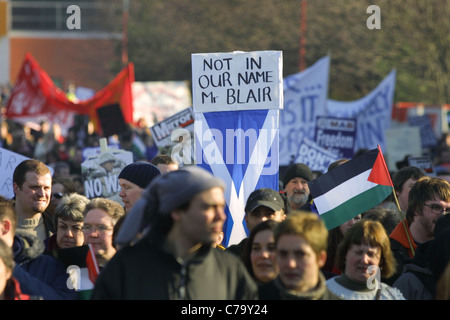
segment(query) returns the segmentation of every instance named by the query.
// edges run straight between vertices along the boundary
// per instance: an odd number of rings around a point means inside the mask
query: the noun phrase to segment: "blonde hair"
[[[294,210],[287,216],[285,220],[277,224],[274,229],[275,245],[282,235],[295,235],[303,237],[309,244],[317,256],[323,251],[327,251],[328,239],[328,231],[324,224],[316,214],[304,211]]]

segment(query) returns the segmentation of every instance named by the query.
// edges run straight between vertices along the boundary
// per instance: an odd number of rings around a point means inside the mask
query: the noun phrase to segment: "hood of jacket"
[[[13,253],[15,262],[19,264],[19,265],[27,262],[33,260],[44,252],[45,248],[44,243],[37,237],[25,232],[18,230],[14,238],[13,249]]]

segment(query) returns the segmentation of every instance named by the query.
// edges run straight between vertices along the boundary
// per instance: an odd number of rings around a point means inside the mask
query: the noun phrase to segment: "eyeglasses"
[[[448,214],[450,212],[450,208],[445,209],[440,205],[436,204],[432,203],[434,204],[425,204],[423,205],[429,207],[434,214],[439,215],[443,214],[444,215]]]
[[[64,195],[63,193],[54,193],[51,195],[57,199],[61,199]]]
[[[104,234],[107,232],[112,230],[112,228],[110,228],[104,225],[93,226],[88,224],[84,224],[82,228],[84,232],[96,232],[100,234]]]

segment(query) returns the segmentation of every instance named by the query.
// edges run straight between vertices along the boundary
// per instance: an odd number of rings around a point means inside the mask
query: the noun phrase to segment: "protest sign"
[[[90,199],[97,197],[107,198],[118,202],[123,205],[122,201],[119,195],[120,189],[118,182],[118,176],[119,174],[125,166],[133,162],[133,156],[131,152],[118,149],[108,149],[98,154],[94,155],[82,162],[81,166],[83,182],[84,182],[85,195]]]
[[[150,128],[153,139],[161,154],[166,154],[170,155],[180,164],[189,164],[193,163],[193,159],[191,149],[193,144],[192,142],[194,134],[194,113],[192,107],[190,107],[171,116],[156,124]],[[181,142],[183,145],[183,154],[176,152],[176,148]],[[181,136],[182,141],[179,140]]]
[[[436,173],[432,162],[429,156],[421,156],[413,157],[415,156],[411,156],[409,157],[408,158],[408,162],[409,166],[413,166],[418,168],[422,170],[427,176],[436,176]]]
[[[294,163],[301,163],[305,164],[313,171],[319,171],[323,173],[327,172],[328,166],[334,161],[338,160],[338,155],[322,147],[316,143],[304,137],[299,149],[297,156]]]
[[[279,159],[281,166],[287,166],[293,162],[299,149],[303,137],[314,140],[316,120],[317,116],[325,115],[325,110],[328,93],[328,84],[330,60],[330,56],[325,56],[310,67],[299,73],[289,76],[284,79],[284,109],[280,111],[280,142]]]
[[[420,131],[422,146],[423,149],[432,148],[436,146],[438,142],[432,125],[430,119],[428,115],[423,115],[421,116],[409,116],[408,121],[410,126],[415,126],[419,127]]]
[[[0,194],[6,198],[10,199],[14,197],[13,184],[13,173],[17,165],[23,161],[29,159],[29,158],[19,154],[3,148],[0,148]]]
[[[283,99],[282,88],[282,53],[278,51],[260,51],[254,52],[192,54],[193,92],[193,103],[195,112],[227,111],[236,110],[273,109],[279,109]]]
[[[279,186],[278,135],[279,111],[282,107],[281,52],[263,51],[246,53],[218,53],[193,55],[193,97],[195,117],[194,127],[195,135],[195,161],[197,165],[211,172],[226,183],[225,197],[227,218],[225,223],[223,244],[227,246],[238,243],[247,236],[248,231],[245,224],[245,204],[250,193],[259,188],[271,188],[277,191]]]
[[[419,127],[403,126],[388,129],[385,131],[386,143],[386,158],[388,167],[390,171],[398,171],[396,163],[405,159],[405,156],[420,156],[422,153],[420,131]]]
[[[316,122],[315,141],[317,145],[335,154],[340,158],[352,159],[354,153],[354,149],[356,138],[356,119],[339,118],[322,116],[318,116]]]
[[[358,100],[347,102],[339,101],[328,99],[327,104],[327,111],[326,115],[341,118],[353,118],[357,120],[357,129],[356,136],[355,151],[362,149],[374,149],[379,145],[383,151],[386,149],[386,143],[385,130],[390,128],[392,113],[393,100],[395,88],[396,71],[392,70],[374,90],[364,97]]]
[[[4,196],[5,198],[10,199],[14,197],[13,184],[13,174],[15,169],[21,162],[30,158],[3,148],[0,148],[0,195]],[[54,172],[53,167],[47,166],[49,169],[52,176]]]

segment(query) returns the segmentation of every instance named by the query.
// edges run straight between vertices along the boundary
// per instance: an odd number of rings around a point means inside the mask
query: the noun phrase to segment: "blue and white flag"
[[[279,189],[279,152],[279,112],[283,105],[282,51],[257,51],[253,52],[245,52],[192,54],[193,94],[193,106],[195,114],[194,129],[195,163],[209,171],[215,176],[222,179],[226,184],[225,194],[227,219],[224,226],[224,238],[223,243],[226,247],[238,243],[249,234],[245,222],[245,207],[248,196],[256,189],[265,188]]]
[[[392,70],[385,78],[373,91],[361,99],[349,102],[338,101],[330,99],[327,102],[327,115],[342,118],[355,118],[357,121],[357,126],[355,147],[355,151],[365,148],[370,150],[375,148],[379,145],[383,151],[386,147],[385,130],[389,129],[391,124],[393,100],[395,90],[396,70]]]
[[[213,175],[222,179],[227,185],[225,192],[227,219],[224,226],[224,242],[225,246],[238,243],[249,234],[244,222],[246,200],[252,191],[261,188],[279,189],[278,133],[279,111],[272,109],[267,110],[251,110],[196,113],[194,125],[195,135],[195,142],[196,164],[213,173]]]
[[[294,74],[284,78],[284,109],[280,111],[280,147],[279,154],[281,166],[287,166],[294,161],[297,152],[304,137],[310,140],[314,141],[316,121],[316,117],[325,115],[328,95],[328,85],[330,61],[330,56],[325,56],[319,60],[313,65],[300,73]]]

